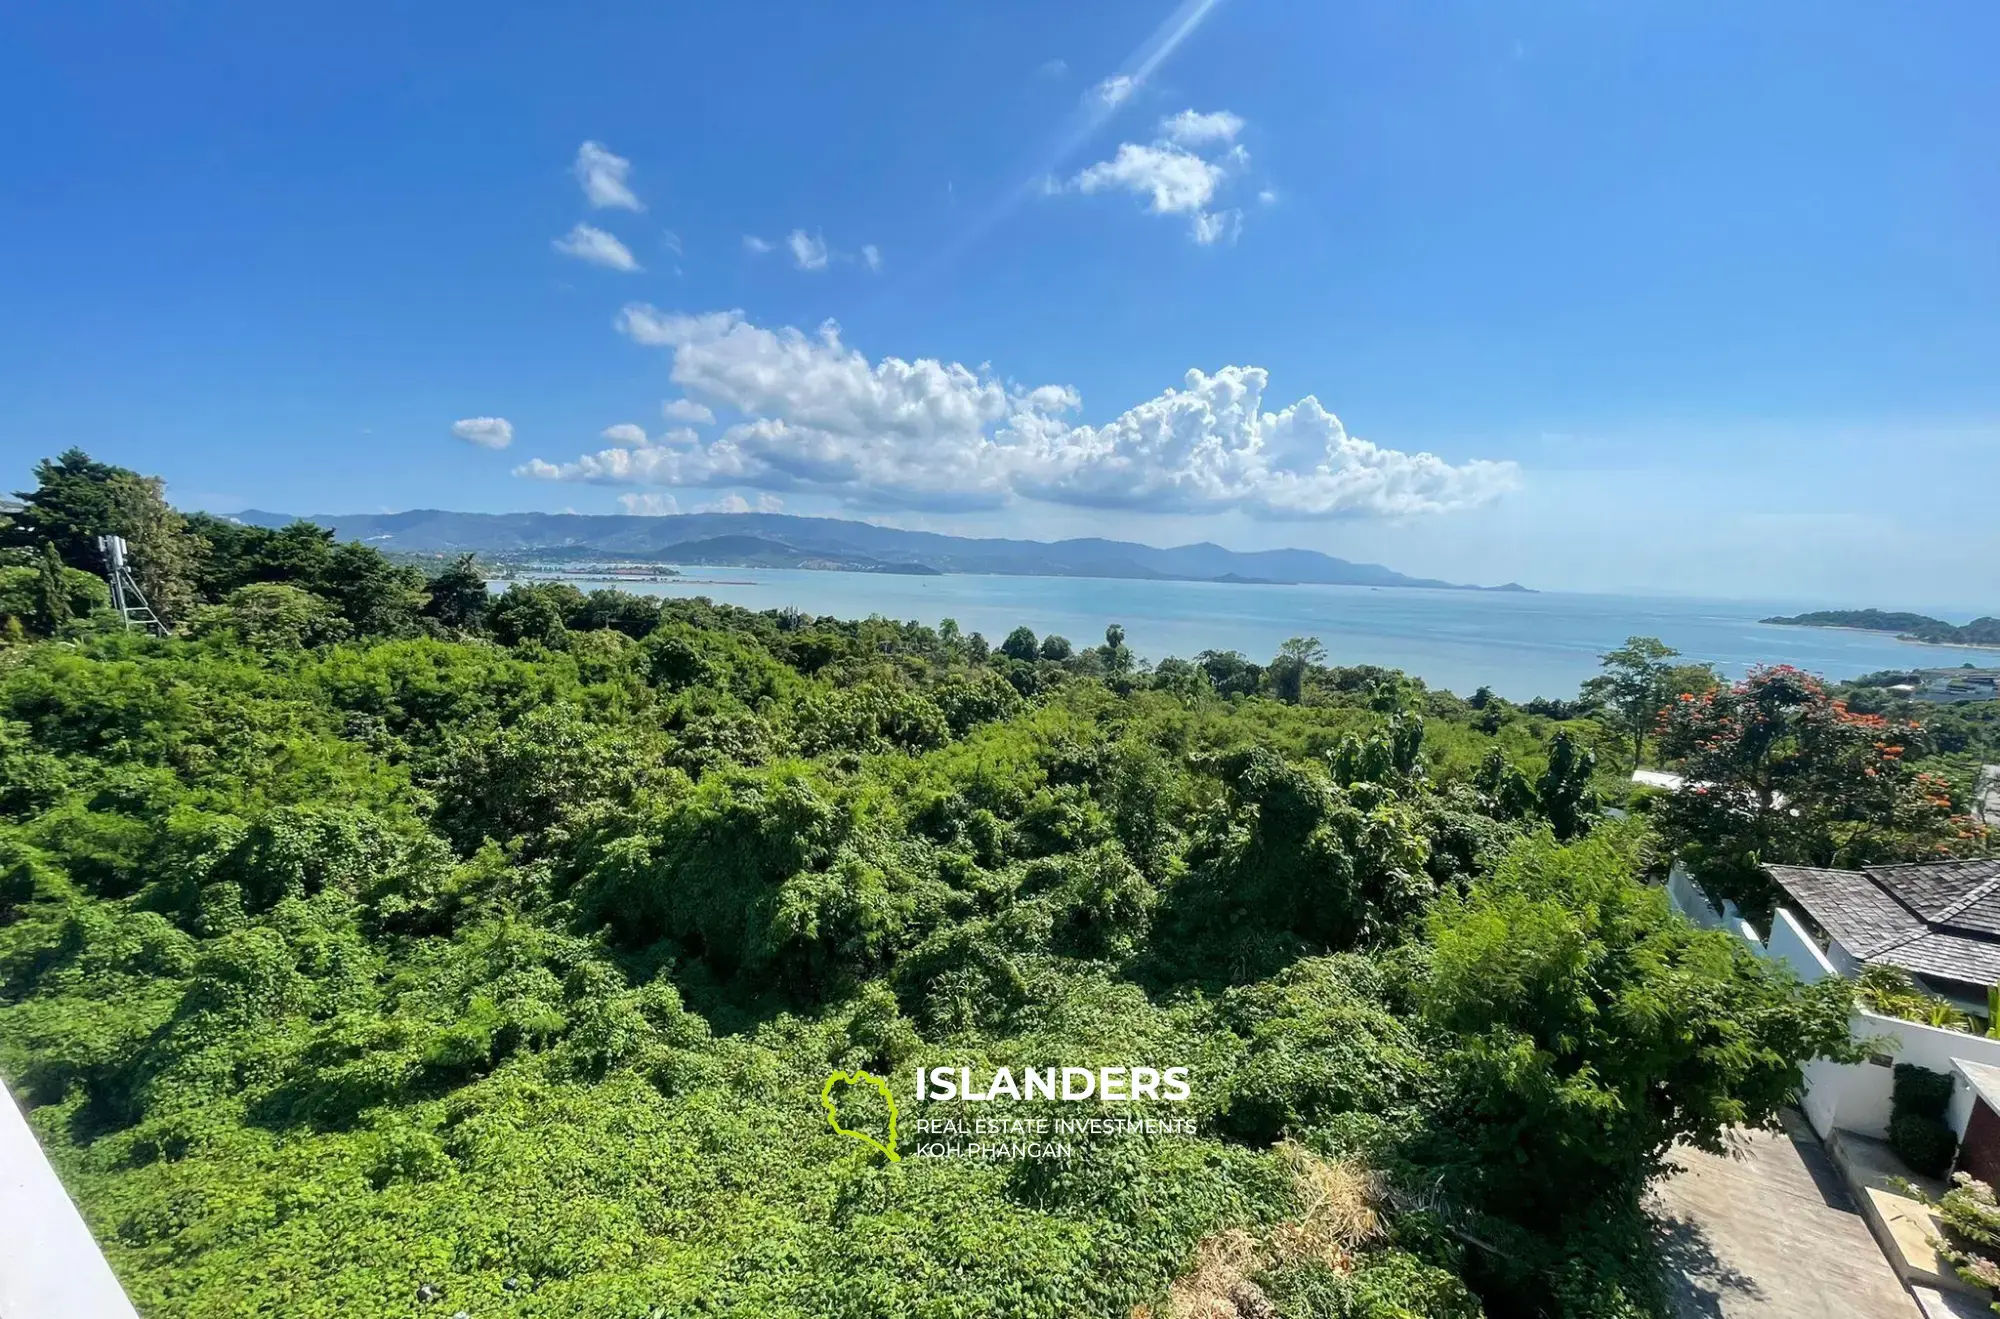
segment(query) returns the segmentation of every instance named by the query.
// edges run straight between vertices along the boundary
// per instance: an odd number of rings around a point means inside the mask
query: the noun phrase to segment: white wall
[[[1838,1128],[1886,1139],[1893,1099],[1893,1063],[1910,1063],[1955,1077],[1947,1119],[1962,1138],[1973,1105],[1972,1089],[1951,1065],[1954,1058],[2000,1066],[2000,1039],[1936,1028],[1857,1009],[1850,1022],[1851,1033],[1874,1055],[1889,1057],[1891,1066],[1869,1062],[1847,1065],[1822,1060],[1809,1063],[1802,1069],[1802,1109],[1822,1139]],[[1732,933],[1758,955],[1782,962],[1807,983],[1831,976],[1854,977],[1862,964],[1835,941],[1825,953],[1788,908],[1777,909],[1769,941],[1762,941],[1727,903],[1723,913],[1716,913],[1678,862],[1669,875],[1668,890],[1671,903],[1695,924]]]
[[[1954,1058],[2000,1066],[2000,1040],[1947,1030],[1857,1010],[1851,1020],[1851,1032],[1873,1053],[1886,1055],[1895,1063],[1911,1063],[1954,1077],[1954,1092],[1946,1117],[1961,1138],[1973,1104],[1970,1087],[1951,1065]],[[1806,1115],[1823,1138],[1836,1127],[1885,1139],[1892,1107],[1893,1068],[1868,1062],[1846,1066],[1818,1060],[1804,1068]]]
[[[0,1315],[8,1319],[136,1319],[136,1315],[88,1229],[43,1154],[34,1134],[4,1086],[0,1086]]]

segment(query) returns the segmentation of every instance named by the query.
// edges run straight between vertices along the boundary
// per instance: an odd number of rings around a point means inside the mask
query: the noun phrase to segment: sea
[[[1693,661],[1710,663],[1726,676],[1738,678],[1754,666],[1785,662],[1839,681],[1876,671],[2000,664],[2000,651],[1904,643],[1885,633],[1762,624],[1760,618],[1825,607],[1801,603],[1583,594],[956,574],[927,576],[828,571],[689,566],[680,580],[615,584],[640,595],[700,596],[757,610],[795,608],[807,614],[851,618],[878,616],[935,625],[947,617],[996,644],[1017,625],[1065,636],[1078,646],[1099,644],[1109,623],[1123,626],[1127,645],[1143,658],[1191,657],[1204,650],[1236,650],[1261,664],[1292,637],[1317,637],[1333,664],[1372,664],[1404,670],[1432,686],[1468,695],[1482,685],[1511,700],[1575,696],[1581,683],[1598,672],[1600,655],[1632,636],[1656,636]],[[601,583],[577,581],[585,591]]]

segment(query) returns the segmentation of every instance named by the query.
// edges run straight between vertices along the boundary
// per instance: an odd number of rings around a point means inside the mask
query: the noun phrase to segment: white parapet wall
[[[1961,1139],[1973,1106],[1972,1088],[1953,1066],[1954,1059],[2000,1066],[2000,1039],[1939,1028],[1857,1009],[1850,1020],[1851,1035],[1869,1052],[1869,1059],[1859,1064],[1839,1064],[1820,1059],[1802,1068],[1801,1107],[1822,1139],[1838,1128],[1886,1139],[1892,1107],[1894,1064],[1909,1063],[1954,1077],[1954,1092],[1946,1117]],[[1806,983],[1832,976],[1855,977],[1862,964],[1836,942],[1824,952],[1789,909],[1778,908],[1766,941],[1727,904],[1721,913],[1711,906],[1683,867],[1676,863],[1666,885],[1671,904],[1694,924],[1731,933],[1758,955],[1784,964]]]
[[[1969,1084],[1953,1067],[1954,1058],[2000,1067],[2000,1039],[1933,1027],[1857,1009],[1851,1021],[1851,1033],[1871,1053],[1871,1061],[1850,1065],[1819,1061],[1805,1066],[1803,1107],[1814,1128],[1824,1138],[1837,1128],[1885,1139],[1891,1114],[1894,1063],[1909,1063],[1954,1077],[1954,1090],[1946,1119],[1961,1138],[1974,1101]]]
[[[11,1094],[0,1088],[0,1178],[0,1319],[138,1319],[135,1312],[80,1215],[58,1179]]]

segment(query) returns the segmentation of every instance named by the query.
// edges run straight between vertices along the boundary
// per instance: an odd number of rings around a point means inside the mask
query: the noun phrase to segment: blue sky
[[[1996,610],[2000,487],[2000,86],[1986,66],[2000,23],[1991,3],[1335,3],[886,5],[145,5],[74,2],[0,14],[0,455],[18,485],[35,457],[71,445],[167,477],[177,502],[220,510],[779,508],[974,533],[1303,545],[1453,579]]]

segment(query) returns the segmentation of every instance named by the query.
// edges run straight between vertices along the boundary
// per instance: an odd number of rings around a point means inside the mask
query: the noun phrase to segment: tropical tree
[[[196,602],[196,572],[201,543],[189,533],[185,519],[165,502],[163,480],[91,459],[84,451],[72,448],[53,460],[44,459],[36,467],[37,489],[16,493],[22,504],[10,526],[0,533],[13,545],[52,542],[65,565],[97,573],[103,569],[103,557],[97,546],[98,536],[117,535],[127,540],[130,569],[154,611],[171,622]]]
[[[489,606],[490,600],[484,573],[478,569],[475,554],[467,553],[462,555],[428,583],[429,600],[423,612],[449,628],[471,631],[479,626]]]
[[[41,631],[52,636],[69,622],[72,616],[68,583],[65,579],[65,567],[54,543],[45,540],[39,560],[36,588],[36,621]]]
[[[1655,637],[1631,636],[1623,645],[1599,656],[1605,673],[1582,684],[1584,698],[1601,702],[1610,712],[1616,727],[1632,740],[1632,768],[1637,769],[1642,761],[1646,738],[1655,730],[1661,715],[1679,690],[1698,691],[1714,684],[1713,672],[1705,665],[1673,665],[1681,653]]]
[[[1000,650],[1007,657],[1024,662],[1031,662],[1036,658],[1037,648],[1037,638],[1031,629],[1023,625],[1012,630],[1003,641]]]
[[[1275,693],[1280,700],[1293,704],[1302,703],[1307,675],[1313,667],[1324,663],[1326,656],[1325,648],[1316,637],[1294,637],[1283,643],[1268,670]]]
[[[1767,916],[1777,896],[1760,866],[1771,863],[1829,866],[1944,854],[1978,842],[1983,830],[1954,814],[1949,784],[1934,774],[1913,771],[1906,762],[1923,745],[1924,731],[1915,721],[1893,726],[1884,716],[1854,712],[1816,677],[1786,665],[1757,669],[1739,684],[1678,698],[1663,724],[1660,750],[1679,764],[1688,785],[1664,800],[1657,815],[1667,839],[1688,859],[1710,896],[1734,900],[1745,912]]]
[[[1588,832],[1597,810],[1597,800],[1591,784],[1596,762],[1594,753],[1579,747],[1567,729],[1556,731],[1549,745],[1547,765],[1536,786],[1541,812],[1549,821],[1557,839],[1565,842]]]

